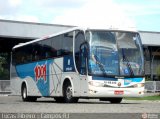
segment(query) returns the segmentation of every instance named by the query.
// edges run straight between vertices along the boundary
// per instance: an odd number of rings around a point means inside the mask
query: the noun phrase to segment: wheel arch
[[[74,87],[73,83],[72,78],[68,76],[69,77],[65,77],[62,84],[62,96],[63,94],[64,85],[67,83],[70,83],[72,87],[73,93],[74,91]],[[74,97],[74,92],[73,95]]]
[[[22,90],[24,86],[26,86],[27,92],[28,95],[28,84],[25,79],[23,82],[22,80],[21,87],[21,92],[22,94]]]

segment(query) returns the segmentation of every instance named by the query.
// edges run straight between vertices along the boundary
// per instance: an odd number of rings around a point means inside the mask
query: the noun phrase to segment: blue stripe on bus
[[[49,88],[50,90],[49,83],[49,66],[52,62],[53,64],[53,60],[46,60],[48,61],[43,61],[31,63],[29,64],[17,65],[16,68],[17,74],[19,78],[24,79],[28,77],[31,77],[35,82],[42,96],[49,96]]]
[[[124,81],[124,85],[128,85],[132,82],[136,82],[137,83],[142,81],[144,79],[142,78],[125,78]]]

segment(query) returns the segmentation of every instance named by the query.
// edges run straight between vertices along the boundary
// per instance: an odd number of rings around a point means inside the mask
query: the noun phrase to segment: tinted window
[[[41,41],[42,49],[41,53],[42,51],[42,55],[43,59],[52,58],[53,57],[57,57],[57,51],[53,46],[53,42],[54,38],[49,38],[49,39]]]
[[[32,61],[37,61],[43,59],[42,51],[43,49],[42,48],[42,44],[41,46],[40,42],[36,43],[35,42],[32,46],[32,55],[31,53],[32,57]]]
[[[48,58],[52,58],[59,57],[66,55],[72,55],[73,51],[73,32],[68,32],[70,33],[67,33],[50,38],[31,44],[18,48],[14,49],[13,54],[13,63],[15,64],[19,64],[28,63],[34,61],[43,60]]]
[[[13,62],[17,64],[20,64],[30,62],[32,61],[32,45],[26,45],[28,46],[21,47],[14,50],[13,55]]]
[[[62,41],[62,55],[72,55],[73,51],[73,32],[69,32],[69,33],[64,34]]]

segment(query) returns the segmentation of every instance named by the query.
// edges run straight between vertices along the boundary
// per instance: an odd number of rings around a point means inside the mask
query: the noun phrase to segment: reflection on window
[[[136,33],[132,33],[122,32],[121,33],[117,32],[116,34],[117,40],[119,51],[120,67],[120,74],[123,75],[131,76],[138,75],[142,75],[143,71],[142,52],[140,48],[141,47],[140,45],[140,41],[139,37]]]
[[[75,34],[76,34],[75,37],[75,61],[77,69],[79,73],[84,74],[86,73],[86,69],[85,71],[86,67],[86,63],[85,59],[84,54],[86,51],[85,50],[85,46],[82,47],[82,45],[85,41],[84,33],[81,31],[76,31]]]
[[[18,48],[16,48],[13,52],[13,61],[15,64],[19,64],[28,63],[34,61],[43,60],[49,58],[54,58],[61,57],[65,55],[72,55],[73,51],[73,32],[69,32],[69,33],[64,34],[50,38],[37,42],[31,44]]]
[[[118,69],[118,52],[116,46],[116,40],[114,36],[114,33],[110,32],[102,31],[96,31],[92,32],[92,38],[90,50],[89,70],[89,73],[93,74],[102,75],[118,75],[119,70]]]

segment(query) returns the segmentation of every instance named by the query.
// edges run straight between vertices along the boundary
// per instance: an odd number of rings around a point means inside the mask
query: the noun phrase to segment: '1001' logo
[[[47,67],[46,64],[42,65],[39,65],[38,62],[34,69],[35,77],[36,82],[41,79],[44,79],[42,80],[46,81],[46,71]]]

